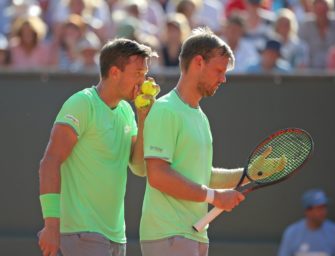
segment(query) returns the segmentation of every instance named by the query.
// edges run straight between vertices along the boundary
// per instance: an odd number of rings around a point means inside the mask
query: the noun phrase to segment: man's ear
[[[202,68],[202,67],[204,63],[204,59],[201,55],[197,55],[193,58],[192,63],[196,68]]]
[[[109,70],[109,77],[113,79],[114,79],[118,78],[119,74],[120,76],[121,70],[115,66],[112,66]]]

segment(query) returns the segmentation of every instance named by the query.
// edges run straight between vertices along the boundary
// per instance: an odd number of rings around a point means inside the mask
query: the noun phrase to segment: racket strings
[[[275,160],[279,161],[283,156],[286,158],[286,164],[283,170],[279,171],[272,167],[274,173],[269,173],[269,170],[259,170],[267,173],[265,178],[260,177],[255,180],[258,183],[271,183],[279,180],[285,177],[301,166],[306,160],[309,156],[311,152],[313,147],[313,143],[309,135],[304,133],[295,133],[289,132],[281,134],[276,137],[270,139],[255,151],[251,158],[249,162],[252,166],[253,161],[258,157],[261,156],[264,151],[270,147],[272,148],[272,152],[270,154],[266,159],[270,160]]]

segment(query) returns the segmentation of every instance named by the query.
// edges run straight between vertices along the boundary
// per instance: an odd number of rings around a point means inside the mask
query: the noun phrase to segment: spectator
[[[89,31],[79,43],[78,46],[79,55],[78,60],[74,63],[72,68],[70,69],[73,71],[90,71],[98,73],[99,69],[99,67],[98,54],[101,47],[101,43],[99,38],[93,33]]]
[[[319,189],[312,189],[307,191],[303,194],[302,201],[305,217],[287,227],[283,235],[278,254],[278,256],[292,256],[297,255],[302,256],[313,255],[328,256],[335,255],[335,223],[327,219],[327,211],[328,199],[324,192]]]
[[[8,68],[8,67],[10,64],[10,55],[8,41],[6,37],[0,34],[0,65],[1,69],[4,68]]]
[[[308,45],[297,36],[298,25],[295,14],[289,9],[284,8],[279,11],[274,26],[274,30],[277,35],[281,38],[282,45],[281,50],[282,57],[289,62],[292,67],[300,69],[304,68],[308,66]]]
[[[288,62],[285,61],[281,59],[281,43],[277,40],[271,39],[267,41],[265,46],[261,53],[260,61],[257,63],[252,65],[247,68],[247,71],[251,73],[269,73],[273,72],[286,73],[290,72],[291,68]]]
[[[10,41],[11,67],[18,69],[23,69],[25,70],[43,68],[48,67],[50,63],[49,54],[49,48],[44,41],[46,33],[47,28],[44,22],[37,16],[31,17],[23,17],[19,18],[14,22],[13,27],[13,37]]]
[[[177,3],[176,8],[176,10],[175,11],[184,15],[187,19],[191,28],[192,29],[198,26],[199,25],[197,19],[196,14],[198,10],[199,6],[199,2],[196,0],[181,0]]]
[[[67,21],[62,25],[59,36],[59,42],[55,42],[53,53],[53,63],[58,69],[63,70],[69,70],[72,65],[77,61],[79,53],[77,48],[78,44],[85,34],[86,32],[86,25],[83,20],[81,16],[74,14],[69,16]]]
[[[215,0],[202,0],[197,13],[196,16],[197,16],[196,20],[197,20],[199,25],[208,27],[214,32],[217,34],[221,29],[221,25],[224,18],[223,16],[222,18],[222,13],[224,13],[224,6],[222,2],[223,1]]]
[[[275,14],[272,12],[263,8],[262,5],[264,0],[246,0],[246,38],[253,43],[257,50],[263,49],[266,42],[269,37],[272,30],[272,26],[275,19]]]
[[[245,21],[244,16],[240,13],[235,12],[229,16],[224,24],[223,31],[223,38],[231,48],[235,56],[235,65],[234,69],[229,72],[237,73],[246,72],[247,68],[252,64],[257,62],[259,59],[259,54],[253,44],[251,44],[248,40],[244,38],[245,30]]]
[[[110,21],[111,23],[111,16],[109,7],[105,0],[59,0],[56,5],[53,16],[54,30],[55,35],[57,39],[60,32],[62,26],[68,19],[71,14],[75,14],[81,16],[85,22],[85,23],[89,25],[89,29],[96,33],[103,42],[107,40],[109,36],[109,30],[111,26]]]
[[[179,56],[181,49],[182,44],[191,31],[189,24],[186,18],[183,14],[179,13],[171,13],[167,18],[163,36],[161,41],[162,41],[161,45],[160,56],[161,65],[167,67],[178,67],[179,63]]]
[[[321,70],[325,68],[326,64],[327,54],[331,45],[335,44],[335,17],[331,15],[331,10],[333,10],[333,0],[313,0],[313,14],[306,15],[304,22],[300,25],[299,34],[300,38],[306,42],[309,48],[310,68],[315,69]]]

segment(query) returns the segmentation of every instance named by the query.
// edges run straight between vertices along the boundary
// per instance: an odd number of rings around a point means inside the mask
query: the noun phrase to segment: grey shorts
[[[126,244],[122,244],[113,242],[114,241],[109,240],[104,236],[98,233],[90,232],[81,232],[83,233],[67,234],[61,234],[60,251],[62,252],[58,255],[69,256],[90,256],[94,255],[95,256],[126,256]]]
[[[185,238],[181,236],[175,236],[167,238],[157,240],[147,241],[141,241],[141,246],[142,256],[208,256],[208,250],[209,244],[195,241],[190,239]]]

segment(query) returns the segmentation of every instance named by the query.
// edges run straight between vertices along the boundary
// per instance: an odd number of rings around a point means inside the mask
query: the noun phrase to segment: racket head
[[[298,171],[310,158],[314,150],[314,143],[310,134],[304,130],[297,128],[287,128],[278,131],[272,134],[262,141],[252,152],[249,157],[248,162],[245,168],[245,174],[247,177],[254,185],[253,189],[269,185],[283,181]],[[271,153],[265,159],[274,158],[280,159],[284,155],[286,158],[286,164],[283,170],[274,173],[266,177],[262,178],[262,175],[258,176],[257,179],[253,178],[250,172],[251,167],[254,160],[264,153],[270,146],[272,149]]]

